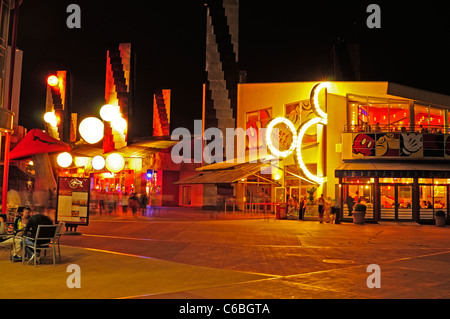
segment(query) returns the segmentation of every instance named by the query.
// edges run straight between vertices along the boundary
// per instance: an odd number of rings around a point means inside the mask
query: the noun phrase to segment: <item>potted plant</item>
[[[441,210],[437,211],[436,210],[435,217],[435,222],[437,227],[444,227],[446,222],[446,219],[445,212]]]
[[[361,225],[365,223],[366,205],[359,203],[354,206],[353,217],[353,223],[355,224],[359,224]]]
[[[307,197],[307,198],[309,202],[308,203],[308,204],[313,205],[314,203],[314,194],[317,189],[315,186],[312,186],[307,189],[308,196]]]
[[[315,202],[314,195],[317,189],[318,188],[314,186],[310,186],[307,190],[308,195],[307,196],[306,206],[304,211],[303,220],[318,220],[318,207]]]

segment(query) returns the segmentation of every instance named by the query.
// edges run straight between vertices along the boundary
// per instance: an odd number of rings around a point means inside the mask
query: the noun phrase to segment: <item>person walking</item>
[[[323,194],[321,194],[321,196],[318,200],[318,204],[319,222],[322,223],[323,223],[323,218],[325,206],[325,199]]]
[[[299,206],[299,220],[302,220],[303,218],[303,214],[306,207],[306,203],[305,198],[304,196],[301,196]]]
[[[129,199],[129,205],[132,211],[133,216],[136,216],[138,208],[139,208],[139,204],[138,199],[136,195],[136,193],[132,193],[132,194]]]
[[[123,213],[126,214],[127,214],[129,202],[129,195],[126,193],[125,192],[122,196],[121,204]]]
[[[348,194],[346,201],[346,202],[348,209],[348,216],[352,216],[353,208],[355,204],[355,200],[349,195]]]

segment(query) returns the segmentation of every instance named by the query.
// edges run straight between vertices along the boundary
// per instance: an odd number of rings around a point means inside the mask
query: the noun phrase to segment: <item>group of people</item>
[[[326,199],[322,193],[318,200],[318,208],[319,222],[323,224],[324,217],[329,215],[330,223],[333,223],[335,219],[335,210],[331,209],[332,205],[332,201],[330,197],[327,198]],[[299,220],[302,220],[305,213],[306,207],[306,198],[303,196],[301,196],[299,202],[295,196],[288,196],[288,210],[290,213],[294,211],[298,212]]]
[[[30,263],[34,262],[34,258],[39,259],[39,250],[35,255],[31,248],[26,245],[33,245],[37,230],[39,225],[53,225],[53,221],[45,213],[44,207],[38,206],[34,211],[29,207],[24,207],[23,210],[15,213],[13,225],[9,226],[13,229],[8,229],[5,218],[0,215],[0,246],[12,246],[11,255],[11,261],[22,261],[22,250],[24,245],[26,246],[25,251],[25,257],[28,261]],[[46,243],[38,243],[42,245]]]
[[[120,205],[124,214],[128,214],[128,209],[131,209],[133,215],[136,215],[138,211],[142,209],[145,210],[149,202],[147,194],[137,195],[139,194],[133,193],[130,194],[126,193],[121,194],[115,193],[103,193],[98,193],[98,204],[99,214],[102,214],[104,212],[113,213],[117,213],[117,206]]]
[[[293,211],[298,212],[299,218],[299,220],[302,220],[306,209],[306,202],[305,197],[301,196],[299,202],[295,196],[291,196],[287,195],[288,212],[290,213],[295,212]]]

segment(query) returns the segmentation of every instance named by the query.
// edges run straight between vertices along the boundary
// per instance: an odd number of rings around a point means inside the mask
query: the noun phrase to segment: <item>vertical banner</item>
[[[56,222],[62,221],[70,225],[83,225],[87,226],[89,222],[89,205],[90,183],[90,178],[68,177],[59,177],[58,180],[57,199]]]
[[[70,126],[70,142],[75,143],[77,140],[77,113],[71,113]]]

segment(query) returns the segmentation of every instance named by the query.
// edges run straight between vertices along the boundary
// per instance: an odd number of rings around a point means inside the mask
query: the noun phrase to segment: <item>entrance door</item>
[[[397,210],[397,218],[395,219],[402,220],[412,220],[412,209],[413,195],[412,186],[397,185],[397,189],[398,197],[397,203],[398,201]]]
[[[393,185],[382,185],[384,186],[380,186],[380,219],[389,220],[394,220],[395,218],[395,202],[396,204],[395,195],[395,186]]]
[[[191,205],[191,187],[189,186],[182,186],[182,205]]]
[[[380,220],[412,220],[412,197],[413,195],[412,186],[408,185],[380,185]]]

